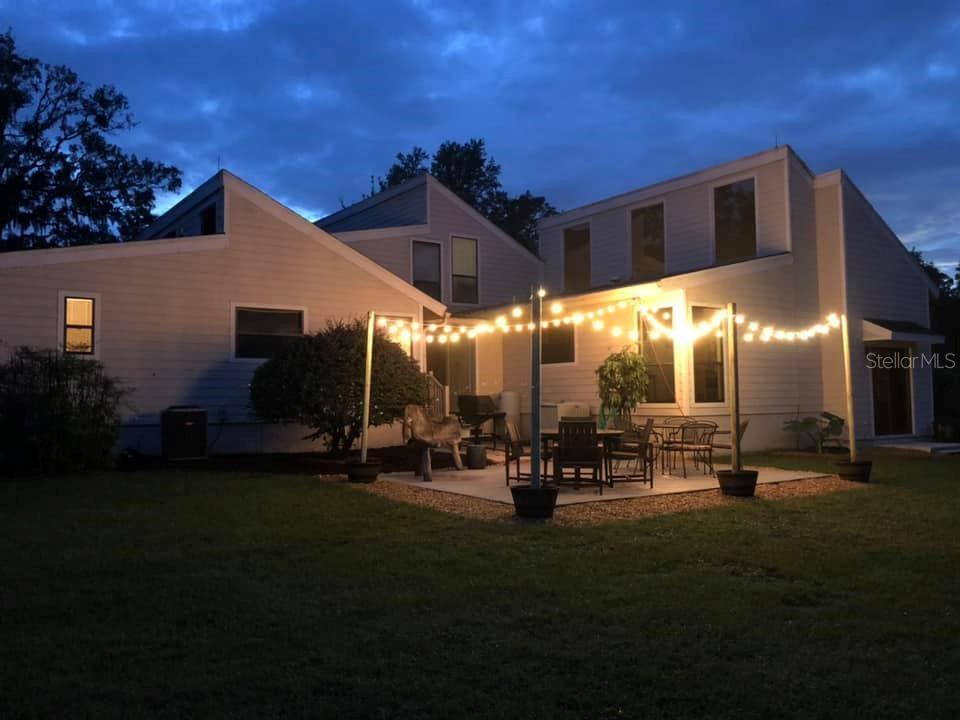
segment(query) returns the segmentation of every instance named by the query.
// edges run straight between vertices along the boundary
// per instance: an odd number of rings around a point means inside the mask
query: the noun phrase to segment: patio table
[[[603,446],[603,472],[604,476],[609,476],[609,462],[608,453],[612,441],[621,437],[625,431],[621,429],[609,428],[597,428],[597,434],[601,441]],[[559,439],[559,428],[543,428],[541,431],[541,440],[545,456],[548,449],[548,442]],[[544,472],[546,475],[546,459],[544,462]]]

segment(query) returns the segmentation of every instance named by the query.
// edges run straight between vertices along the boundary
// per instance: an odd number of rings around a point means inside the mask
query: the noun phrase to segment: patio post
[[[373,351],[375,324],[375,312],[371,309],[368,314],[365,362],[362,419],[361,450],[361,463],[367,463],[368,439],[368,430],[370,414],[370,405]]]
[[[857,462],[857,450],[855,432],[855,421],[852,376],[852,369],[848,319],[845,313],[840,316],[842,349],[843,357],[848,435],[850,462]]]
[[[542,298],[545,293],[542,289],[535,286],[531,288],[531,320],[534,324],[534,328],[531,334],[531,451],[530,484],[532,488],[537,489],[541,487],[541,340],[541,331]]]
[[[731,470],[736,473],[742,471],[740,427],[739,378],[736,314],[736,304],[731,302],[727,306],[726,328],[727,342],[727,355],[730,403],[731,445]]]

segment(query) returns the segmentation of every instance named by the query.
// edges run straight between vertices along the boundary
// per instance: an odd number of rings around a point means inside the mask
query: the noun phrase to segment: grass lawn
[[[398,504],[350,488],[296,475],[182,472],[117,474],[0,485],[0,716],[332,717],[347,718],[956,717],[960,711],[960,459],[884,455],[875,462],[873,486],[861,491],[777,501],[745,501],[734,506],[581,529],[477,522]],[[810,458],[752,457],[749,462],[817,469]]]

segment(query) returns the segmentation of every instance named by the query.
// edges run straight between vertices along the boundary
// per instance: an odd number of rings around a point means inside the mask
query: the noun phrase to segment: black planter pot
[[[754,496],[758,477],[758,471],[748,470],[742,470],[738,471],[730,470],[718,470],[716,473],[722,495],[741,497],[750,497]]]
[[[511,491],[517,516],[523,518],[552,519],[557,499],[558,488],[554,486],[543,486],[535,488],[528,484],[511,486]]]
[[[381,462],[372,461],[364,463],[358,461],[356,462],[351,462],[347,464],[347,473],[349,481],[355,483],[370,483],[375,482],[380,471],[381,466]]]
[[[864,483],[869,482],[872,465],[872,461],[859,461],[853,462],[848,461],[836,463],[837,471],[838,476],[845,480]]]

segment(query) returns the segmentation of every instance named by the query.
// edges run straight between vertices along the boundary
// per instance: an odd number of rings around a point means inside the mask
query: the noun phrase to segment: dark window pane
[[[646,362],[649,380],[647,391],[647,402],[671,403],[676,401],[674,358],[674,344],[672,339],[658,332],[653,324],[641,314],[639,318],[641,352]],[[673,326],[672,311],[669,307],[653,311],[659,324],[671,330]]]
[[[755,191],[753,178],[714,188],[716,255],[717,262],[727,262],[756,256],[756,228]]]
[[[724,402],[724,346],[723,339],[710,334],[699,339],[693,346],[694,376],[694,393],[696,402]],[[691,316],[693,325],[697,326],[702,322],[710,322],[719,310],[715,308],[693,307]]]
[[[452,275],[452,298],[453,302],[466,303],[478,303],[478,282],[476,277]]]
[[[270,358],[282,348],[303,334],[303,312],[298,310],[288,310],[245,308],[236,308],[236,358]]]
[[[663,203],[631,211],[632,258],[632,277],[634,281],[641,281],[662,276],[664,272],[664,208]]]
[[[571,326],[545,328],[541,334],[541,364],[551,364],[575,362],[575,328]]]
[[[577,228],[572,228],[564,231],[564,289],[568,292],[575,292],[589,289],[591,281],[590,246],[590,229],[588,225]]]
[[[418,283],[425,283],[434,284],[439,288],[441,281],[441,252],[440,245],[434,243],[418,242],[414,241],[413,246],[413,284],[418,287]],[[436,295],[430,295],[440,300],[439,290]]]
[[[201,226],[200,235],[211,235],[217,233],[217,207],[215,203],[206,207],[200,214],[200,222]]]
[[[417,289],[434,298],[434,299],[441,300],[441,286],[439,282],[415,281],[413,284]]]

